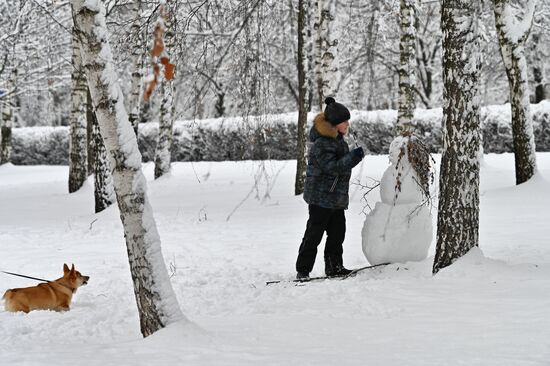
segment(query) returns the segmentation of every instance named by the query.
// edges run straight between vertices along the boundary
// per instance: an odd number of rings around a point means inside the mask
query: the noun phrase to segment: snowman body
[[[432,216],[424,194],[419,183],[419,177],[409,161],[407,149],[408,137],[398,136],[390,145],[389,159],[391,164],[384,173],[380,183],[381,202],[377,202],[374,209],[367,215],[362,231],[362,245],[364,254],[371,265],[386,263],[403,263],[409,261],[419,261],[425,259],[432,241],[433,235]]]

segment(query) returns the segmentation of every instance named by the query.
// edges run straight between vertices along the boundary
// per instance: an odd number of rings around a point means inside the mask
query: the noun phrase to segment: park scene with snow
[[[476,2],[457,0],[299,0],[287,2],[267,0],[0,0],[0,296],[0,365],[500,365],[549,365],[550,349],[550,2],[541,0],[491,0]]]

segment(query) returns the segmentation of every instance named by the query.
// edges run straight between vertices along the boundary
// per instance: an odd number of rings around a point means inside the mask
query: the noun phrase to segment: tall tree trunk
[[[534,103],[538,103],[546,99],[546,94],[543,73],[543,67],[541,66],[535,66],[533,69],[534,80],[535,84],[535,94]]]
[[[315,35],[316,33],[315,28],[316,20],[317,0],[307,0],[306,15],[307,22],[305,26],[306,28],[306,43],[305,48],[307,63],[306,75],[307,85],[307,110],[308,112],[312,111],[314,100],[317,95],[315,95],[317,90],[316,85],[316,69],[314,60],[316,55],[316,46],[315,48],[316,39]]]
[[[3,102],[2,115],[2,123],[0,126],[0,165],[10,162],[12,145],[11,143],[12,127],[16,118],[15,106],[16,106],[15,96],[17,92],[16,88],[17,82],[17,66],[14,65],[7,82],[7,94]]]
[[[19,86],[18,75],[20,64],[23,62],[21,52],[17,52],[17,45],[26,44],[23,23],[25,23],[24,15],[28,10],[24,7],[28,4],[22,0],[14,8],[18,8],[18,14],[13,14],[17,19],[15,33],[11,40],[12,45],[11,54],[11,70],[6,85],[7,93],[6,98],[0,111],[3,123],[0,124],[0,165],[10,162],[11,158],[12,142],[12,127],[17,126],[21,108],[21,103],[19,95]],[[4,58],[4,63],[7,63],[9,55]]]
[[[155,152],[155,163],[154,176],[156,179],[170,172],[171,158],[171,149],[173,138],[173,117],[172,119],[173,89],[172,82],[161,82],[160,92],[162,96],[159,121],[158,139]]]
[[[298,86],[298,113],[297,136],[297,167],[295,181],[295,195],[302,194],[304,190],[306,169],[306,141],[305,132],[307,120],[306,94],[307,88],[305,77],[306,73],[305,42],[307,27],[308,0],[298,0],[298,37],[297,60]]]
[[[95,112],[93,108],[89,87],[87,87],[86,115],[87,125],[87,139],[88,143],[87,150],[88,161],[87,168],[88,174],[93,174],[94,170],[95,162],[95,155],[94,138],[92,137],[93,131],[93,126],[95,122],[97,125],[97,120],[95,116]]]
[[[2,149],[3,132],[4,124],[4,112],[3,114],[4,107],[2,98],[0,98],[0,165],[1,165],[5,164],[3,156],[1,149]]]
[[[128,102],[129,114],[129,120],[135,132],[136,136],[138,136],[138,128],[140,120],[141,98],[143,71],[143,57],[144,51],[143,38],[141,30],[141,20],[142,0],[135,0],[128,5],[131,7],[130,11],[134,19],[130,28],[130,37],[135,38],[135,43],[132,50],[133,67],[131,77],[131,82],[130,97]]]
[[[399,91],[399,103],[397,123],[396,127],[398,132],[412,129],[412,122],[414,114],[415,104],[414,96],[415,76],[415,45],[416,41],[415,20],[415,0],[400,0],[400,23],[401,27],[400,44]]]
[[[531,66],[532,70],[534,86],[534,95],[532,102],[536,104],[546,99],[544,65],[545,67],[546,58],[544,52],[542,52],[541,48],[544,47],[541,41],[541,34],[536,32],[535,33],[531,33],[527,53],[528,54],[532,55],[532,62]]]
[[[526,13],[524,19],[518,23],[508,0],[494,0],[495,23],[498,35],[501,54],[509,82],[512,113],[512,122],[513,144],[515,159],[516,184],[520,184],[530,179],[536,172],[535,142],[531,115],[527,74],[527,64],[525,54],[525,43],[527,39],[532,25],[535,6],[535,0],[530,0],[526,8]]]
[[[69,148],[69,176],[68,183],[69,193],[73,193],[80,189],[86,180],[88,175],[87,166],[88,162],[87,151],[87,115],[86,117],[87,93],[88,89],[82,64],[80,48],[78,38],[73,28],[72,43],[72,50],[71,99],[70,141]]]
[[[139,151],[136,138],[123,103],[123,94],[118,84],[105,23],[105,7],[100,1],[88,0],[71,0],[75,22],[81,44],[83,62],[102,137],[106,146],[113,171],[113,180],[122,222],[124,229],[130,267],[140,321],[141,331],[144,336],[148,336],[172,322],[184,318],[171,285],[162,253],[160,240],[147,195],[146,181],[141,170],[141,155]]]
[[[12,113],[11,96],[8,95],[3,102],[2,114],[0,120],[0,165],[10,162],[11,148],[11,135],[12,117]],[[8,93],[10,92],[8,89]]]
[[[337,34],[334,23],[337,0],[314,0],[317,2],[316,15],[316,22],[314,26],[316,32],[315,53],[315,70],[319,99],[319,106],[321,111],[326,96],[336,96],[339,75],[338,56],[338,52],[337,48],[338,42]]]
[[[441,163],[439,185],[440,186],[436,253],[433,266],[433,274],[452,263],[478,244],[479,210],[479,185],[480,123],[478,89],[479,71],[481,66],[479,50],[479,34],[480,4],[469,0],[443,0],[441,22],[443,33],[443,65],[444,99],[443,118],[444,122],[443,139],[444,143]]]
[[[225,116],[225,93],[223,89],[223,85],[222,83],[218,83],[213,80],[213,84],[216,90],[215,93],[216,94],[215,113],[214,117],[217,118]]]
[[[155,164],[154,175],[156,179],[169,172],[171,163],[171,150],[173,138],[173,81],[162,77],[160,90],[162,98],[160,110],[158,139],[155,152]],[[166,55],[164,53],[161,57],[170,55],[170,51],[174,45],[174,34],[173,9],[169,7],[168,4],[163,5],[164,9],[161,13],[163,19],[158,24],[163,24],[165,33],[164,39]]]
[[[89,106],[87,115],[88,123],[91,127],[89,143],[91,159],[87,159],[92,163],[91,171],[94,175],[94,190],[95,212],[98,213],[104,210],[116,201],[116,197],[114,189],[110,165],[108,160],[107,153],[100,131],[99,125],[92,106],[91,95],[88,90],[88,104]]]

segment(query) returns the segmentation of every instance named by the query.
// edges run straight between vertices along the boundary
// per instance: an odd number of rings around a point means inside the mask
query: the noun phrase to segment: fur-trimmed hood
[[[310,141],[314,141],[320,136],[332,138],[337,138],[339,133],[335,126],[331,125],[325,118],[324,113],[319,113],[315,118],[313,127],[310,132]]]

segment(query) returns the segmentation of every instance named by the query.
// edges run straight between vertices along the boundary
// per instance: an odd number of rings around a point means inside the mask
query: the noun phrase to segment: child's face
[[[349,126],[349,120],[345,120],[347,121],[342,122],[339,124],[335,126],[339,133],[340,133],[343,135],[347,134]]]

